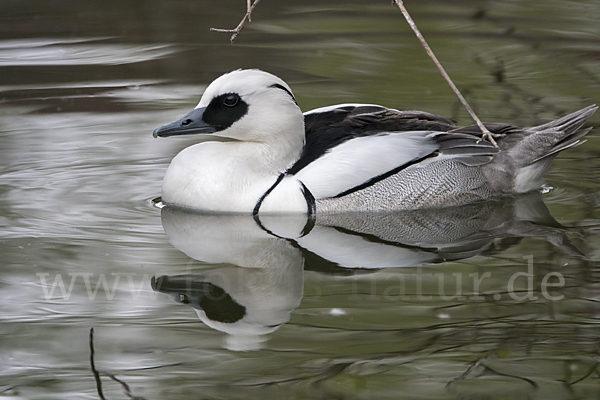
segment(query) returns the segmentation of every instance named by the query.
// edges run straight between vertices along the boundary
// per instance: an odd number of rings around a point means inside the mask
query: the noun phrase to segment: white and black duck
[[[312,213],[355,211],[401,210],[452,206],[530,191],[540,187],[542,177],[558,152],[578,144],[591,128],[579,130],[598,107],[591,106],[538,127],[520,128],[501,123],[485,124],[491,132],[504,135],[497,140],[499,149],[481,138],[481,131],[476,127],[459,128],[448,118],[420,111],[400,111],[375,105],[347,104],[318,109],[303,114],[287,84],[276,76],[259,70],[237,70],[219,77],[208,86],[196,108],[183,118],[155,130],[154,137],[193,134],[210,134],[233,139],[226,142],[204,142],[184,149],[171,162],[163,181],[162,199],[165,204],[206,211],[255,213]]]

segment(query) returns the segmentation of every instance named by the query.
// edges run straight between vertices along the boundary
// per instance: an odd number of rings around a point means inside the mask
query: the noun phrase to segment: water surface
[[[244,1],[153,1],[3,2],[0,15],[0,242],[2,273],[0,280],[0,398],[32,399],[111,398],[177,399],[308,398],[548,399],[597,398],[600,393],[599,353],[600,138],[594,130],[585,144],[559,155],[548,174],[543,193],[443,211],[324,217],[310,223],[302,218],[264,218],[259,226],[252,218],[190,214],[154,207],[151,200],[160,194],[161,179],[172,156],[198,138],[152,139],[152,130],[189,112],[212,79],[235,68],[262,68],[289,82],[303,110],[344,102],[376,103],[401,109],[420,109],[452,117],[462,124],[472,123],[390,2],[263,2],[233,46],[226,35],[208,32],[210,27],[234,27],[244,13]],[[427,1],[406,4],[437,54],[483,120],[535,125],[600,101],[600,5],[594,1]],[[598,114],[588,124],[599,125]]]

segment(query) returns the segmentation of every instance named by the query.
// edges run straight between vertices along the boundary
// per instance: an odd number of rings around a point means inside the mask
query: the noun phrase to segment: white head
[[[247,142],[267,143],[292,141],[296,147],[298,140],[304,140],[303,114],[297,104],[290,88],[284,81],[273,75],[260,70],[237,70],[223,75],[215,80],[208,86],[196,108],[182,119],[155,130],[154,136],[166,136],[197,133],[210,133]]]

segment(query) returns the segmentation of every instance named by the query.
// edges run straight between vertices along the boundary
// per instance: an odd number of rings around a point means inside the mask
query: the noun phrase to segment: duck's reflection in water
[[[153,290],[173,295],[176,301],[193,307],[202,321],[209,327],[227,333],[226,347],[232,350],[248,350],[260,348],[267,335],[289,320],[291,313],[300,303],[303,291],[303,269],[345,274],[390,267],[408,267],[472,257],[494,247],[513,243],[524,237],[543,236],[567,253],[579,254],[578,250],[568,242],[565,229],[551,217],[538,192],[526,196],[453,208],[391,213],[353,213],[318,215],[315,219],[304,216],[263,216],[256,218],[247,215],[209,214],[194,213],[166,207],[162,209],[162,222],[172,244],[193,259],[212,264],[229,264],[196,274],[156,277],[152,279]]]
[[[259,348],[267,335],[289,320],[291,312],[300,304],[303,288],[303,270],[304,260],[300,250],[289,240],[273,236],[261,228],[252,217],[244,215],[217,215],[197,214],[162,208],[162,222],[172,244],[192,258],[206,263],[230,265],[192,275],[164,276],[152,280],[153,289],[171,295],[179,302],[192,306],[200,318],[207,326],[229,334],[226,340],[226,347],[232,350],[249,350]],[[291,224],[301,219],[303,224],[307,218],[300,216],[288,220]]]

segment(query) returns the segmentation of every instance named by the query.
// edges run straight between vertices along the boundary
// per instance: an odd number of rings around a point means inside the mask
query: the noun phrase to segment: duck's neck
[[[245,153],[250,161],[267,174],[278,176],[289,168],[299,159],[304,147],[304,136],[295,135],[286,136],[286,141],[280,140],[276,142],[246,142],[248,149]]]
[[[252,119],[243,119],[236,125],[224,132],[229,137],[240,140],[231,144],[231,148],[240,147],[237,157],[244,159],[258,172],[271,176],[277,176],[288,169],[299,159],[305,145],[305,133],[304,120],[301,110],[296,106],[290,107],[289,102],[268,108],[268,112],[255,113]]]
[[[279,140],[259,141],[205,142],[185,149],[175,157],[168,169],[163,184],[163,199],[168,203],[203,210],[234,212],[252,212],[259,199],[275,182],[281,173],[285,172],[299,158],[303,149],[304,137],[302,130],[302,135],[289,133],[279,133]]]

